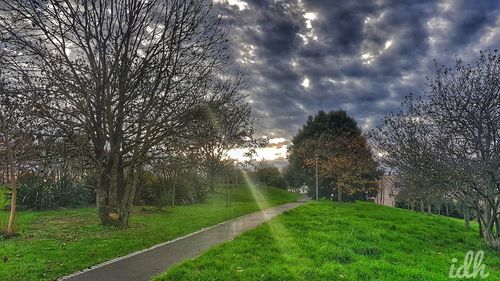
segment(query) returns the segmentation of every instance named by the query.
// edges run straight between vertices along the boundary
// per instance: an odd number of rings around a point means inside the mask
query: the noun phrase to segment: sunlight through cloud
[[[305,77],[302,82],[301,84],[306,90],[310,88],[310,82],[309,78]]]
[[[241,11],[248,9],[248,3],[244,1],[238,0],[215,0],[214,2],[216,3],[227,4],[231,6],[236,6],[240,12]]]

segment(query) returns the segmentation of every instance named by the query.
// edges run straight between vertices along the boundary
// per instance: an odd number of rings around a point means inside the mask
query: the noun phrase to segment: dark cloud
[[[425,75],[433,75],[435,58],[446,64],[452,63],[456,56],[469,60],[477,57],[479,49],[498,48],[500,41],[500,1],[485,1],[454,0],[438,1],[367,0],[363,1],[325,0],[215,0],[234,36],[235,55],[238,63],[247,70],[254,115],[257,119],[257,130],[263,135],[288,138],[294,135],[310,114],[315,114],[319,109],[328,110],[344,109],[355,118],[362,127],[369,128],[378,122],[383,114],[396,109],[404,96],[410,92],[421,93],[425,88]]]

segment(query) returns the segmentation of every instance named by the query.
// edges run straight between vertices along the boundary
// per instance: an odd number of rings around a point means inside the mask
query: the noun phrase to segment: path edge
[[[256,213],[265,211],[274,208],[284,206],[290,204],[298,204],[297,207],[304,204],[305,202],[296,201],[287,203],[266,208],[259,211],[253,212],[221,222],[198,230],[165,242],[159,243],[144,249],[133,252],[129,254],[112,259],[89,267],[65,276],[55,279],[58,281],[63,281],[68,279],[105,266],[140,254],[174,243],[180,240],[185,239],[198,234],[227,223],[230,223],[239,219],[249,216],[253,215]]]

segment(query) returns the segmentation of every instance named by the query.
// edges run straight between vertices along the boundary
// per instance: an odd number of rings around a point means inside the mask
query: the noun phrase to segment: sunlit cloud
[[[393,42],[391,41],[393,40],[389,40],[387,41],[386,41],[384,46],[384,50],[386,50],[391,47]]]
[[[304,45],[308,45],[310,41],[318,41],[318,36],[315,31],[313,27],[313,21],[319,20],[318,19],[318,14],[314,12],[308,11],[303,7],[303,3],[301,3],[303,15],[305,26],[305,33],[298,33],[298,35],[303,41]]]
[[[252,158],[254,160],[264,160],[269,161],[282,160],[286,159],[287,149],[290,143],[290,141],[284,138],[279,137],[277,138],[272,138],[268,140],[269,144],[265,147],[257,148],[256,153]],[[246,155],[251,149],[245,148],[236,148],[228,151],[227,157],[241,162],[245,161],[250,160]]]
[[[361,55],[361,59],[363,60],[363,64],[369,64],[373,62],[374,60],[374,55],[373,55],[369,53],[365,53]]]
[[[317,20],[317,14],[312,12],[308,12],[304,14],[304,18],[306,19],[306,26],[308,29],[312,29],[312,21]]]
[[[257,62],[255,52],[256,52],[256,48],[254,45],[250,44],[241,43],[239,47],[239,53],[240,55],[237,61],[243,64],[253,64]]]
[[[272,147],[257,148],[256,153],[253,157],[254,160],[264,160],[271,161],[275,160],[286,159],[287,147],[286,145],[278,148]],[[240,162],[250,160],[245,154],[250,150],[246,148],[237,148],[230,150],[227,154],[228,158],[234,159],[240,161]]]
[[[301,84],[305,89],[309,89],[310,85],[310,81],[309,78],[305,77],[302,82]]]
[[[213,2],[221,4],[226,4],[232,6],[236,6],[240,12],[241,11],[248,9],[248,3],[244,1],[240,0],[216,0]]]
[[[273,138],[269,140],[270,145],[271,144],[275,144],[282,143],[287,141],[287,139],[283,138]]]

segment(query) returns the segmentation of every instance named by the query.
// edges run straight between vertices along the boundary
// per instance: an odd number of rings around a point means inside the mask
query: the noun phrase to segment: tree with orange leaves
[[[331,112],[327,113],[320,111],[314,118],[310,117],[306,124],[294,139],[289,154],[289,161],[296,167],[300,167],[302,172],[305,176],[304,182],[310,186],[313,186],[315,168],[317,163],[320,182],[320,197],[331,196],[335,193],[338,201],[346,200],[367,199],[376,194],[378,180],[381,174],[377,169],[378,165],[374,159],[366,140],[357,126],[356,122],[343,111]]]

